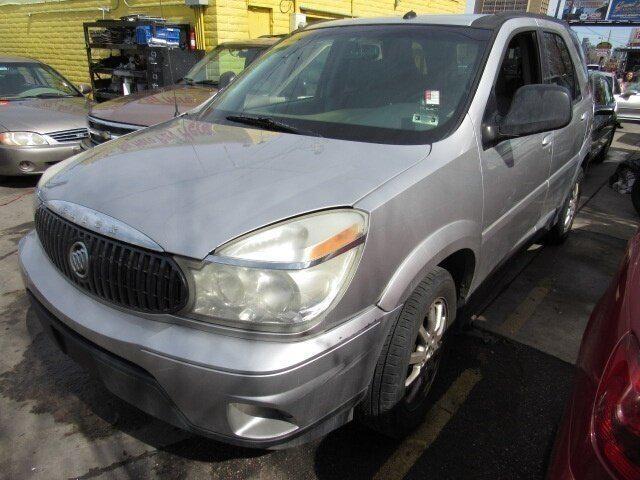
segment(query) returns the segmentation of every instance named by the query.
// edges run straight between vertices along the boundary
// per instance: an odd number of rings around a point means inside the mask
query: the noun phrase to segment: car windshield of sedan
[[[489,39],[490,31],[475,28],[416,25],[376,25],[369,26],[328,27],[303,31],[283,41],[255,62],[242,75],[200,112],[199,120],[232,125],[242,125],[326,137],[378,143],[407,144],[427,144],[442,138],[456,123],[467,108]]]
[[[202,59],[192,67],[182,80],[189,84],[197,84],[218,86],[221,75],[227,73],[238,74],[246,68],[265,48],[263,47],[226,47],[222,46],[215,49],[209,53]]]
[[[627,83],[623,88],[623,93],[632,93],[637,94],[635,93],[640,93],[640,82],[635,82],[633,83]]]
[[[80,94],[72,85],[56,72],[48,66],[36,63],[21,63],[14,62],[10,63],[0,63],[0,100],[21,100],[33,98],[47,98],[70,97],[80,96]]]

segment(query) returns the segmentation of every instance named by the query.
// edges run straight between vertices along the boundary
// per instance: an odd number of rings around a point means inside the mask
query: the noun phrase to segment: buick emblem
[[[71,269],[75,275],[81,279],[86,278],[89,270],[89,253],[86,246],[83,242],[79,241],[72,245],[69,251],[69,262]]]

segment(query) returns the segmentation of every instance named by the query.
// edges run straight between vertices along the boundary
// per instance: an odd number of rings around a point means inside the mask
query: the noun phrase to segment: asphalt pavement
[[[618,195],[605,184],[618,163],[640,146],[640,125],[624,124],[606,162],[589,171],[578,219],[568,243],[558,247],[528,246],[498,272],[459,314],[471,321],[472,328],[453,332],[440,375],[431,394],[432,406],[424,424],[410,437],[402,441],[389,440],[352,423],[311,444],[283,451],[258,451],[229,446],[181,431],[146,415],[110,394],[106,389],[54,347],[41,330],[26,297],[18,271],[16,242],[33,227],[31,207],[35,180],[0,178],[0,385],[0,478],[17,479],[87,478],[274,479],[392,479],[543,478],[555,432],[570,390],[580,339],[590,313],[616,269],[628,239],[639,226],[628,196]]]

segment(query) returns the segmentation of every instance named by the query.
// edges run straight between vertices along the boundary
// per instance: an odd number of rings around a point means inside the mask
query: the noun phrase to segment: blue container
[[[161,40],[165,40],[167,44],[172,45],[178,45],[180,41],[180,29],[171,27],[160,27],[156,29],[156,38]]]
[[[171,27],[156,27],[156,36],[154,38],[161,41],[157,43],[161,43],[169,45],[179,45],[180,39],[180,29]],[[152,32],[153,30],[151,26],[145,25],[136,27],[136,43],[144,45],[152,42]]]
[[[144,45],[148,44],[152,36],[152,27],[147,25],[142,26],[136,26],[136,43]]]

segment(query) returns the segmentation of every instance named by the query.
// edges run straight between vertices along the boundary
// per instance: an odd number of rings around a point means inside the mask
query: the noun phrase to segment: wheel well
[[[476,263],[473,251],[469,249],[462,249],[452,254],[440,263],[439,266],[447,270],[452,276],[456,286],[459,299],[463,301],[465,300],[471,284],[473,277]]]

